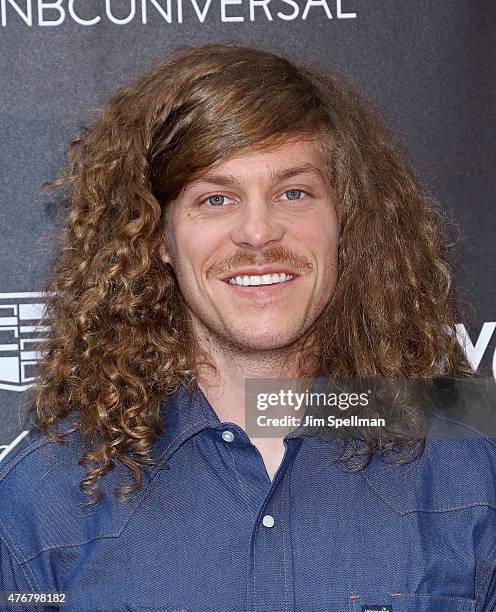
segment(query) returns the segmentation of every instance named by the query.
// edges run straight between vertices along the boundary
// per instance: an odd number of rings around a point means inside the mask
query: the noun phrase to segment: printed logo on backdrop
[[[489,347],[489,344],[494,334],[496,327],[496,322],[484,322],[477,338],[475,338],[475,343],[472,341],[464,324],[457,324],[457,339],[463,349],[472,368],[477,371]],[[496,348],[494,349],[491,365],[492,375],[496,380]]]
[[[0,389],[17,392],[22,392],[33,384],[34,377],[33,368],[39,358],[37,347],[40,338],[44,337],[49,328],[40,324],[44,306],[44,294],[36,292],[20,292],[18,293],[0,293]],[[0,461],[27,435],[28,430],[22,432],[6,445],[0,445]]]
[[[269,2],[265,0],[128,0],[117,3],[112,0],[102,0],[100,10],[88,9],[84,0],[4,0],[0,0],[0,22],[2,27],[13,26],[24,23],[27,27],[40,26],[60,26],[67,22],[72,22],[82,26],[92,26],[102,21],[106,21],[118,25],[137,23],[145,24],[159,20],[167,24],[193,20],[203,23],[207,17],[217,19],[224,23],[245,21],[245,16],[239,13],[249,11],[246,21],[272,21],[276,19],[287,21],[299,19],[306,20],[309,16],[331,20],[345,20],[357,18],[356,8],[359,0],[304,0],[300,2],[293,0],[273,0],[269,9]],[[186,18],[182,12],[187,12]]]
[[[22,392],[29,388],[34,383],[34,367],[40,356],[37,346],[48,330],[47,326],[40,325],[45,304],[44,294],[36,292],[20,292],[18,293],[0,293],[0,389],[15,392]],[[477,338],[471,339],[464,324],[457,324],[457,339],[464,350],[472,367],[477,370],[489,347],[490,342],[496,330],[496,322],[484,322]],[[29,432],[23,430],[9,445],[0,445],[0,462],[15,445]],[[496,380],[496,349],[492,357],[492,374]]]
[[[43,313],[44,303],[44,297],[42,293],[28,292],[30,293],[0,293],[0,389],[20,392],[25,390],[32,385],[34,379],[33,368],[39,358],[37,347],[39,340],[45,336],[49,328],[40,324]]]

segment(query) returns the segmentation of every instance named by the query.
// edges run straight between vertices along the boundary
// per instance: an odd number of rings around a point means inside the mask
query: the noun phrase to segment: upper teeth
[[[229,284],[234,284],[246,286],[253,285],[265,285],[277,283],[284,282],[293,278],[293,276],[283,273],[279,274],[252,275],[237,276],[228,280]]]

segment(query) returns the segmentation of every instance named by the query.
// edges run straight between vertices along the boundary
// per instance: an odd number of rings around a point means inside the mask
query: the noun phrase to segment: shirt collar
[[[182,382],[176,391],[162,402],[160,408],[164,432],[156,444],[156,456],[164,461],[174,450],[180,444],[189,437],[208,427],[217,427],[222,423],[195,380],[190,383]]]
[[[206,428],[221,429],[223,424],[196,381],[193,378],[190,382],[183,381],[175,392],[161,403],[160,407],[164,431],[156,443],[156,451],[155,455],[163,464],[184,441]],[[337,452],[339,446],[338,436],[332,436],[313,435],[311,428],[300,426],[295,429],[285,436],[284,439],[315,437],[335,446]],[[388,481],[396,476],[396,467],[389,469],[379,470],[380,479],[384,478]],[[325,379],[316,378],[311,386],[311,390],[319,390],[321,384],[325,384]],[[375,464],[378,460],[374,453],[368,472],[375,472]],[[356,443],[362,443],[366,446],[365,442],[357,440]]]
[[[161,403],[160,407],[164,432],[161,437],[157,440],[155,456],[163,462],[173,453],[175,449],[187,439],[202,430],[209,427],[220,429],[222,422],[197,383],[194,379],[191,383],[183,382],[175,392]],[[303,437],[302,433],[298,427],[284,438],[286,439]]]

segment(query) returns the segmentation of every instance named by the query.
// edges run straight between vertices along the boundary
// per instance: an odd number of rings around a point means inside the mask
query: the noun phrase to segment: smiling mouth
[[[231,285],[246,287],[270,286],[289,282],[295,278],[295,275],[282,273],[278,274],[250,275],[239,275],[235,277],[229,278],[226,282]]]

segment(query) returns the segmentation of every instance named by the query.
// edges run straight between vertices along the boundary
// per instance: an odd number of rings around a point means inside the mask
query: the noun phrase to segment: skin
[[[218,369],[219,377],[214,381],[209,370],[201,373],[198,384],[222,421],[234,422],[244,428],[245,382],[247,378],[286,378],[299,376],[294,361],[305,333],[315,321],[332,295],[336,284],[338,228],[334,194],[321,175],[305,172],[281,180],[270,176],[274,172],[310,164],[324,173],[313,140],[300,138],[286,141],[276,149],[264,152],[251,152],[230,158],[205,173],[201,182],[189,183],[171,204],[166,224],[166,236],[160,252],[163,260],[173,266],[180,289],[188,307],[188,316],[196,339]],[[294,280],[267,288],[261,286],[248,290],[230,285],[221,279],[245,268],[275,263],[280,269],[289,268],[298,273]],[[251,438],[263,456],[268,474],[272,478],[280,463],[284,450],[281,437]],[[230,185],[205,181],[207,175],[234,176],[238,182]]]

